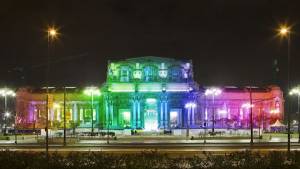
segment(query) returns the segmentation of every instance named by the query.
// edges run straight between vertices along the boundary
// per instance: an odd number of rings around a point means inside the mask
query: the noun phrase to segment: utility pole
[[[290,123],[290,117],[291,119],[290,114],[291,114],[290,111],[290,98],[288,102],[287,101],[288,107],[288,112],[287,110],[288,115],[287,119],[288,123],[288,158],[290,155],[290,151],[291,145],[290,147],[291,138]],[[290,32],[288,32],[288,92],[290,89]]]

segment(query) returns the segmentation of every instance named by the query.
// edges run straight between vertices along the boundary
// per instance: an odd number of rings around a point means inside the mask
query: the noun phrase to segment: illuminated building
[[[249,129],[250,115],[250,109],[252,106],[254,128],[269,130],[269,126],[277,120],[283,121],[283,97],[282,92],[279,87],[273,86],[262,88],[253,87],[251,90],[252,100],[250,100],[250,92],[244,88],[230,87],[221,87],[219,93],[213,97],[207,94],[207,87],[201,87],[193,80],[193,65],[191,60],[177,60],[168,58],[152,57],[142,57],[108,62],[107,80],[101,87],[101,95],[95,97],[91,107],[91,97],[83,94],[82,90],[78,89],[67,90],[66,108],[67,128],[76,128],[82,130],[89,130],[93,124],[95,127],[95,132],[106,128],[117,132],[126,129],[141,129],[145,131],[172,130],[184,130],[188,128],[192,130],[201,130],[205,128],[211,129],[215,121],[214,127],[216,130],[233,129]],[[17,91],[17,111],[18,115],[17,120],[19,126],[30,128],[44,128],[45,120],[45,91],[32,91],[24,88]],[[63,91],[58,89],[50,92],[49,115],[50,123],[50,128],[62,128],[63,110]],[[92,124],[91,119],[95,119]]]
[[[110,128],[120,129],[129,128],[151,130],[177,128],[183,128],[187,126],[188,120],[192,127],[195,121],[196,106],[191,108],[184,106],[192,103],[196,104],[196,99],[198,92],[198,85],[193,79],[193,69],[191,61],[180,61],[172,59],[155,57],[142,57],[140,58],[133,58],[109,63],[108,68],[107,82],[105,84],[103,88],[104,106],[104,124],[111,124]]]
[[[250,126],[250,108],[252,107],[254,128],[260,128],[265,130],[269,130],[270,124],[276,123],[276,120],[282,121],[283,119],[284,105],[282,92],[279,87],[275,86],[271,86],[263,88],[253,87],[251,90],[252,100],[250,100],[250,94],[249,89],[243,87],[241,88],[236,87],[232,86],[222,87],[222,92],[219,96],[214,99],[214,104],[211,97],[207,96],[204,94],[200,94],[201,97],[199,97],[198,102],[200,108],[199,112],[199,125],[204,122],[207,122],[209,129],[212,125],[212,112],[215,108],[215,124],[217,129],[248,129]],[[252,101],[252,105],[250,104]]]

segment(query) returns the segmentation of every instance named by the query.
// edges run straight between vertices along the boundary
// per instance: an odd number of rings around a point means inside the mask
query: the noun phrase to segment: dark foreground
[[[33,153],[5,151],[0,151],[0,168],[3,169],[106,169],[110,168],[123,169],[157,169],[161,168],[168,169],[300,169],[300,152],[296,151],[292,152],[289,159],[287,158],[287,154],[282,152],[271,152],[267,154],[261,155],[258,153],[248,151],[231,153],[226,155],[217,155],[205,154],[205,156],[200,157],[196,155],[193,157],[173,157],[152,151],[133,154],[115,155],[98,152],[79,153],[77,152],[70,153],[66,155],[62,155],[57,153],[51,153],[47,159],[44,153]]]

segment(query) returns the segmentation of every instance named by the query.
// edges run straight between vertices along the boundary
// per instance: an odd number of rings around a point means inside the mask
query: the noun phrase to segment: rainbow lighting
[[[106,82],[102,86],[83,89],[78,88],[74,89],[68,89],[66,95],[66,116],[68,128],[87,129],[91,129],[93,126],[95,132],[105,129],[120,131],[128,129],[138,129],[148,132],[156,132],[160,130],[185,130],[188,128],[201,130],[205,128],[218,130],[245,129],[249,129],[250,125],[250,108],[252,108],[254,128],[260,128],[266,131],[270,130],[270,125],[274,123],[278,120],[283,122],[283,94],[279,87],[275,86],[270,86],[262,88],[257,87],[252,89],[252,100],[250,100],[249,93],[245,87],[225,86],[219,88],[215,87],[200,87],[193,77],[193,65],[191,60],[179,60],[150,56],[145,57],[133,58],[118,61],[108,62]],[[20,88],[16,94],[17,103],[16,108],[18,126],[26,128],[39,128],[41,129],[45,127],[45,89]],[[64,103],[63,97],[64,91],[57,88],[49,93],[49,110],[50,128],[59,129],[63,127]]]

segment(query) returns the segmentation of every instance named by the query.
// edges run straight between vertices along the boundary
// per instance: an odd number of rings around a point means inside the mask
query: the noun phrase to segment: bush
[[[44,153],[18,152],[4,151],[0,151],[0,169],[64,169],[107,169],[111,168],[122,169],[161,169],[159,168],[168,169],[300,169],[300,152],[292,152],[289,159],[287,158],[286,153],[278,152],[272,152],[264,156],[258,153],[248,151],[242,152],[238,152],[225,155],[217,155],[205,154],[201,157],[197,156],[191,157],[179,157],[173,158],[164,154],[161,154],[154,151],[138,153],[139,154],[129,154],[115,155],[98,152],[79,153],[75,152],[66,154],[53,153],[49,155],[48,161]]]

